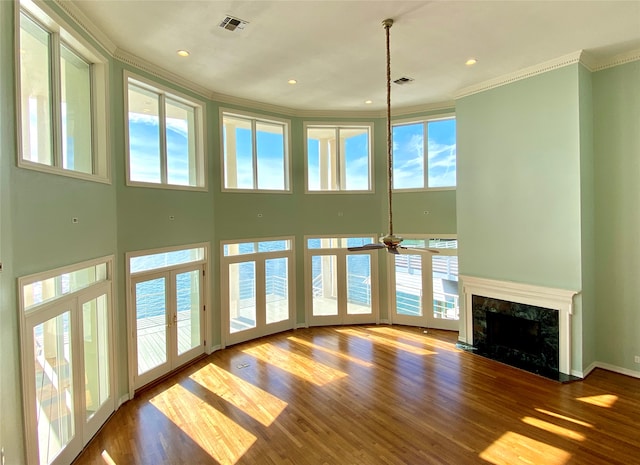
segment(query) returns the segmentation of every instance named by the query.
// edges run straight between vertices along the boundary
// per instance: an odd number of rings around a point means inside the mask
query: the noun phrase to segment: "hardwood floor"
[[[543,465],[640,464],[640,380],[597,369],[584,381],[562,384],[455,349],[455,333],[394,326],[353,326],[304,329],[283,333],[231,347],[215,353],[145,391],[121,407],[73,464],[154,464],[286,464],[293,465],[358,464],[412,465],[433,464],[539,464]]]

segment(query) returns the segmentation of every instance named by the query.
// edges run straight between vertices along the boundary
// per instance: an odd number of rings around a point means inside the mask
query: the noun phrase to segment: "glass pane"
[[[307,240],[307,249],[322,249],[339,248],[356,247],[374,243],[374,237],[347,237],[339,238],[311,238]]]
[[[339,190],[338,182],[336,128],[307,128],[307,156],[308,188],[310,191]]]
[[[349,255],[346,257],[347,279],[347,314],[372,314],[371,299],[371,256],[367,254],[361,255]]]
[[[138,376],[167,362],[167,337],[166,304],[166,285],[165,278],[158,278],[135,284],[137,346]]]
[[[70,311],[67,311],[33,328],[35,381],[37,432],[40,464],[50,464],[72,439],[75,435],[73,378]]]
[[[395,262],[395,270],[396,286],[395,290],[396,298],[396,314],[400,315],[419,316],[423,316],[422,307],[422,275],[421,256],[417,255],[407,255],[403,254],[394,256]]]
[[[262,241],[258,243],[258,252],[267,252],[282,251],[286,251],[291,249],[291,240],[278,240],[276,241]]]
[[[325,256],[312,256],[312,295],[313,299],[312,310],[314,316],[338,315],[337,286],[337,257],[333,255]]]
[[[286,320],[289,318],[289,303],[288,280],[288,258],[278,258],[265,260],[266,300],[266,323],[268,324]]]
[[[195,108],[167,99],[166,102],[166,117],[167,169],[167,181],[169,184],[190,186],[197,186],[197,175],[195,137],[194,131],[195,125]]]
[[[287,189],[285,163],[284,128],[283,124],[277,124],[261,122],[256,122],[256,129],[257,159],[257,176],[259,189],[274,190],[283,190]]]
[[[434,317],[443,319],[454,320],[459,320],[458,272],[458,257],[454,256],[432,256],[433,278],[433,307]]]
[[[95,265],[31,283],[23,286],[24,307],[26,311],[32,307],[47,301],[55,299],[61,296],[87,287],[97,282],[103,281],[107,279],[107,266],[105,262],[100,264]]]
[[[411,124],[393,126],[393,189],[424,188],[424,123]]]
[[[92,154],[92,126],[91,103],[91,85],[90,64],[86,62],[64,45],[61,45],[61,94],[62,130],[63,168],[90,174],[93,173]]]
[[[84,364],[85,372],[86,412],[86,420],[90,419],[109,397],[110,393],[109,346],[109,326],[107,308],[107,295],[103,295],[82,305],[83,320]]]
[[[343,170],[341,174],[341,190],[370,190],[369,162],[369,132],[367,128],[356,128],[344,129],[340,130],[341,155]]]
[[[155,93],[139,87],[130,82],[128,88],[128,111],[129,147],[129,166],[130,180],[135,181],[157,183],[161,183],[160,123],[159,116],[159,96]]]
[[[178,356],[202,344],[201,328],[200,323],[201,308],[200,295],[200,270],[192,270],[192,271],[176,274],[176,281],[177,315],[177,330]]]
[[[223,118],[223,140],[224,162],[224,179],[226,188],[250,189],[254,189],[253,166],[253,147],[251,123],[250,120],[224,115]]]
[[[25,15],[21,13],[20,18],[20,79],[22,131],[22,159],[53,166],[51,125],[52,117],[50,62],[50,34],[41,28]]]
[[[227,244],[223,246],[224,252],[224,256],[234,256],[248,254],[256,253],[256,242],[249,242],[247,243],[243,243]]]
[[[428,187],[432,188],[439,187],[456,187],[456,119],[448,119],[428,122]]]
[[[192,248],[147,255],[130,258],[130,273],[136,273],[171,266],[189,263],[197,261],[204,260],[204,248]]]
[[[244,262],[244,263],[229,264],[229,297],[230,333],[235,333],[256,327],[256,307],[255,262]]]

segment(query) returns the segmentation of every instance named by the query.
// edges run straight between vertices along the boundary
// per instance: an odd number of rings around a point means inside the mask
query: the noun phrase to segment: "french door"
[[[136,389],[181,366],[204,352],[204,311],[202,287],[202,279],[204,272],[204,264],[189,264],[162,271],[154,271],[136,275],[131,278],[132,289],[132,319],[134,328],[134,388]]]
[[[257,338],[266,335],[291,329],[293,324],[294,281],[292,239],[223,243],[223,256],[221,262],[221,286],[225,345],[233,344]]]
[[[391,256],[390,285],[390,298],[391,318],[393,323],[457,331],[459,330],[457,239],[416,239],[405,241],[408,245],[439,250],[438,254],[423,253],[413,254],[407,249],[401,249],[400,254]]]
[[[306,253],[306,272],[307,320],[310,326],[374,323],[378,321],[377,293],[377,250],[362,252],[348,252],[347,247],[370,243],[370,238],[353,238],[316,238],[307,240],[308,245]]]
[[[115,410],[115,395],[113,387],[113,347],[111,287],[110,274],[111,260],[103,262],[98,261],[40,275],[35,278],[20,278],[21,301],[24,317],[22,321],[24,386],[27,448],[27,457],[29,465],[69,465]]]

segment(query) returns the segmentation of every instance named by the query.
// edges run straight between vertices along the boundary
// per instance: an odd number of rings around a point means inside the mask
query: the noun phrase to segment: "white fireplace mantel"
[[[571,316],[573,312],[573,298],[581,291],[544,287],[507,281],[503,281],[460,275],[459,278],[462,283],[462,289],[465,305],[466,343],[473,345],[472,295],[476,295],[551,309],[559,312],[559,372],[566,374],[571,374]]]

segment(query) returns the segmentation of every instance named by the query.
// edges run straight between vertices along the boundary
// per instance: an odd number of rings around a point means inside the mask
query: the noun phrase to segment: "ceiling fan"
[[[425,253],[438,254],[439,250],[420,248],[406,247],[401,245],[403,238],[395,235],[393,231],[392,196],[393,175],[392,160],[391,103],[391,80],[390,57],[390,29],[393,24],[393,19],[386,19],[382,22],[386,35],[386,118],[387,140],[387,162],[388,182],[389,232],[380,239],[380,243],[376,244],[368,244],[356,247],[349,247],[348,250],[357,252],[378,249],[385,249],[392,254],[399,254],[399,249],[405,249]]]

